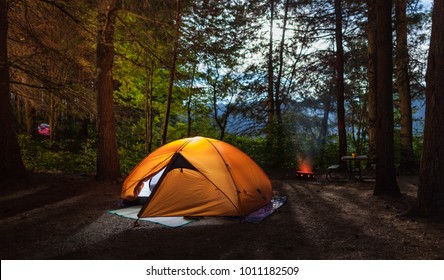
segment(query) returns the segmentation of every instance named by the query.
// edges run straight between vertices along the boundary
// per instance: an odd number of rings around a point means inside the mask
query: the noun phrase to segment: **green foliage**
[[[144,158],[148,155],[145,151],[144,143],[133,143],[131,146],[127,147],[122,147],[119,149],[120,161],[121,170],[122,174],[129,174],[134,167]]]
[[[21,149],[23,160],[27,170],[34,172],[52,172],[57,173],[62,172],[94,175],[96,171],[96,141],[91,139],[80,142],[76,142],[72,140],[61,140],[51,144],[49,139],[40,137],[34,138],[27,135],[17,135]],[[119,154],[122,174],[128,174],[147,154],[144,144],[142,140],[137,141],[137,133],[132,133],[129,131],[137,131],[137,124],[124,133],[121,129],[119,132]],[[126,134],[126,137],[121,136]]]
[[[331,165],[335,164],[339,164],[338,160],[338,137],[337,135],[333,135],[329,137],[328,138],[325,145],[320,150],[318,155],[314,158],[314,167],[315,165],[318,170],[325,170]]]
[[[267,128],[266,98],[268,83],[266,79],[269,47],[267,31],[269,8],[266,2],[223,1],[183,2],[176,77],[174,82],[167,141],[195,135],[219,138],[224,128],[226,133],[224,140],[239,148],[264,167],[297,168],[299,157],[309,157],[315,168],[322,169],[338,161],[337,135],[330,135],[324,146],[319,147],[325,136],[335,132],[334,76],[331,35],[332,2],[325,1],[293,3],[290,9],[292,15],[288,25],[293,34],[285,39],[281,92],[282,124],[276,121]],[[21,93],[14,108],[21,111],[21,131],[25,131],[25,104],[38,107],[28,108],[46,121],[51,109],[56,109],[58,130],[53,144],[47,138],[19,135],[23,158],[27,169],[39,172],[58,172],[95,173],[96,155],[96,141],[90,132],[88,140],[73,140],[80,128],[78,124],[68,120],[74,116],[93,121],[95,67],[94,61],[95,37],[81,29],[90,30],[95,24],[95,7],[84,6],[69,10],[85,22],[85,28],[76,25],[52,24],[67,21],[62,15],[41,13],[39,9],[29,9],[31,17],[24,18],[14,6],[10,13],[15,22],[28,22],[31,32],[23,32],[18,25],[11,25],[10,56],[17,66],[12,73],[15,81],[25,81],[34,86],[24,90],[19,83],[12,84],[12,93]],[[170,74],[174,36],[175,3],[166,1],[134,1],[120,10],[114,36],[115,57],[113,67],[113,78],[115,82],[114,100],[116,105],[117,136],[122,174],[127,174],[149,153],[147,139],[152,138],[152,150],[159,147]],[[349,152],[367,153],[366,113],[367,103],[367,69],[365,15],[365,4],[344,2],[344,13],[349,26],[344,32],[347,143]],[[421,9],[410,12],[411,29],[410,33],[411,74],[415,76],[411,90],[415,98],[423,98],[424,51],[422,47],[429,34],[424,22],[430,17]],[[236,128],[224,125],[224,120],[236,117],[247,135],[230,135]],[[276,2],[275,21],[277,28],[281,28],[284,2]],[[50,47],[31,56],[33,46],[53,46],[53,39],[60,43],[52,52]],[[48,94],[57,88],[57,108],[50,107]],[[418,160],[422,146],[422,138],[415,135],[414,150]],[[150,135],[146,128],[149,105],[152,113],[152,130]],[[322,123],[324,111],[329,113],[328,124]],[[278,54],[278,40],[274,39],[273,53]],[[279,65],[274,54],[273,69],[276,73]],[[188,134],[188,112],[191,125]],[[40,91],[42,84],[49,88]],[[29,97],[26,103],[19,98]],[[44,24],[49,17],[51,25]]]
[[[413,138],[413,149],[415,160],[418,162],[420,162],[421,157],[422,153],[423,143],[423,139],[422,135],[414,135]]]
[[[243,136],[227,135],[224,141],[240,149],[249,156],[257,163],[261,166],[266,166],[267,162],[266,156],[266,139],[262,137],[247,137]]]
[[[95,172],[96,164],[96,148],[95,141],[87,140],[80,143],[76,143],[72,140],[67,140],[61,141],[51,144],[48,139],[39,137],[37,138],[33,138],[27,135],[18,135],[19,144],[21,145],[22,158],[27,169],[34,172],[62,172],[73,173],[92,174]],[[80,144],[80,150],[76,146]],[[71,151],[78,150],[75,152]]]

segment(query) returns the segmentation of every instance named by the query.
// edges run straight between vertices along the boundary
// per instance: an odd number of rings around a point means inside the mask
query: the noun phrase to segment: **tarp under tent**
[[[272,196],[272,185],[267,175],[250,157],[235,147],[222,141],[203,137],[195,137],[177,140],[162,146],[150,154],[137,165],[124,182],[122,187],[121,198],[127,201],[134,201],[142,198],[144,202],[140,212],[136,215],[140,218],[152,217],[185,216],[245,216],[270,203]]]

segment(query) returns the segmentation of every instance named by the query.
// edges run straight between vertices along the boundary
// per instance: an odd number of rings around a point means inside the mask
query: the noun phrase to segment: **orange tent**
[[[270,202],[272,195],[272,188],[270,180],[261,168],[247,155],[233,146],[222,141],[203,137],[193,137],[174,141],[157,149],[140,162],[126,179],[123,184],[121,198],[131,201],[143,196],[148,197],[138,214],[139,218],[161,216],[244,216],[264,206]]]

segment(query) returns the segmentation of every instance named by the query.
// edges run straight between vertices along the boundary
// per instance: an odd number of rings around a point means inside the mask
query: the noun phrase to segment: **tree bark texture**
[[[342,12],[342,5],[341,0],[335,0],[335,30],[336,52],[336,86],[337,108],[338,129],[339,143],[339,157],[338,162],[342,162],[341,157],[347,155],[347,144],[345,124],[345,118],[344,95],[344,59],[343,40],[342,19],[343,21]]]
[[[392,22],[391,18],[392,0],[376,0],[376,7],[377,33],[376,39],[377,53],[377,114],[376,137],[377,164],[376,173],[376,182],[374,191],[374,195],[389,195],[396,196],[400,195],[400,190],[397,183],[396,176],[394,152],[394,137],[393,96],[393,91],[392,78],[393,74],[392,51]]]
[[[8,27],[8,1],[4,0],[0,0],[0,126],[2,129],[2,135],[0,138],[0,180],[18,178],[22,178],[27,176],[26,170],[22,161],[20,150],[17,139],[12,107],[10,97],[9,70],[7,53],[8,53],[7,43]]]
[[[196,76],[197,61],[193,63],[192,77],[190,86],[188,89],[187,111],[187,137],[191,137],[192,123],[192,103],[194,84]]]
[[[368,141],[369,149],[368,151],[369,163],[376,163],[376,120],[377,110],[376,103],[377,89],[376,85],[377,65],[376,33],[376,0],[367,0],[368,12],[368,23],[367,27],[368,37],[368,73],[367,71],[368,79]]]
[[[270,0],[270,15],[269,38],[268,52],[267,79],[268,83],[267,94],[267,125],[266,130],[267,140],[266,142],[267,150],[270,151],[269,165],[274,166],[276,163],[275,157],[271,155],[274,153],[274,143],[275,137],[274,132],[275,122],[274,118],[275,112],[274,91],[274,87],[273,50],[273,39],[274,17],[274,0]]]
[[[153,122],[152,120],[153,90],[154,68],[154,62],[151,58],[148,62],[148,52],[145,55],[145,97],[144,102],[145,124],[145,153],[151,153],[152,147],[152,126]]]
[[[99,24],[97,48],[97,64],[98,80],[97,84],[98,90],[97,99],[98,121],[98,141],[97,164],[97,171],[96,178],[100,181],[111,181],[121,177],[116,135],[116,126],[113,95],[113,77],[112,70],[114,55],[114,49],[113,45],[114,35],[114,29],[117,13],[116,0],[100,0],[98,4],[99,20]]]
[[[444,216],[444,112],[444,81],[443,77],[444,69],[444,2],[441,0],[435,0],[432,21],[432,30],[428,60],[426,79],[426,107],[423,149],[419,177],[419,183],[417,199],[417,204],[420,216]]]
[[[406,4],[406,0],[395,0],[396,28],[396,55],[395,59],[396,63],[396,75],[397,87],[399,94],[401,125],[400,132],[400,169],[408,171],[415,170],[416,167],[413,150],[412,116],[412,115],[410,86],[409,70],[409,58],[407,42],[407,25]]]
[[[274,113],[275,111],[273,83],[274,79],[273,70],[273,35],[274,13],[274,0],[270,0],[270,24],[269,37],[268,68],[268,87],[267,104],[268,126],[273,126]]]

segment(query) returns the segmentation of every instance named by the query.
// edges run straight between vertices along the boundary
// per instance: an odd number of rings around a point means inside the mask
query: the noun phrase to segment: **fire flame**
[[[299,157],[298,160],[298,165],[299,171],[308,173],[312,173],[312,164],[310,160],[308,158],[304,157]]]

